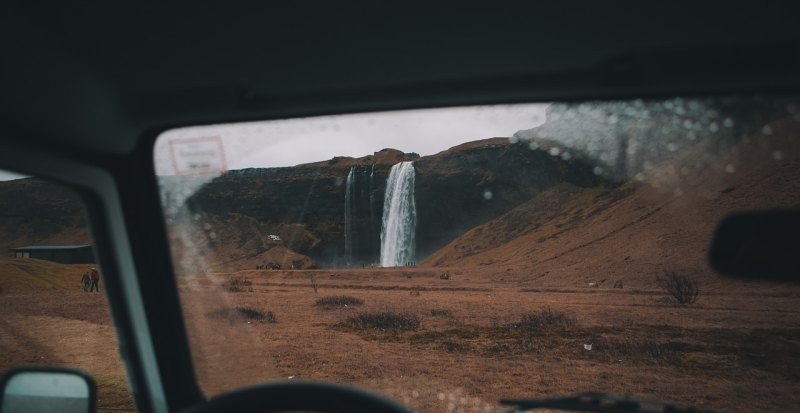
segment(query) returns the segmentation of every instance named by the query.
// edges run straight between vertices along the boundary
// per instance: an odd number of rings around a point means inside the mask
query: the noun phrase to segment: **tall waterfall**
[[[374,163],[371,165],[370,172],[368,182],[368,197],[370,217],[370,233],[373,234],[375,233],[375,221],[374,210],[375,196],[373,186],[374,168],[375,164]]]
[[[352,229],[353,225],[352,221],[353,207],[355,172],[355,167],[351,167],[347,176],[346,181],[345,201],[344,210],[345,215],[344,220],[345,226],[344,230],[345,240],[345,264],[349,266],[352,262],[353,252],[353,233]]]
[[[415,202],[415,171],[412,162],[408,161],[393,165],[388,176],[384,201],[381,235],[381,266],[385,267],[404,266],[415,259],[416,207]]]

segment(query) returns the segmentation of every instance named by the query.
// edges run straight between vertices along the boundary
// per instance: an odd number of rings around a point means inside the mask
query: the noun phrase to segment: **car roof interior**
[[[84,152],[117,155],[130,153],[146,132],[171,126],[224,121],[403,108],[481,103],[684,94],[721,91],[782,90],[797,85],[799,58],[793,51],[798,39],[794,5],[788,3],[684,2],[655,4],[632,1],[616,2],[613,7],[603,3],[567,1],[537,3],[453,4],[409,3],[393,6],[362,2],[256,2],[232,5],[218,3],[202,4],[179,1],[124,5],[97,3],[5,4],[2,20],[4,49],[3,113],[35,141]],[[49,119],[32,128],[31,119]]]
[[[154,175],[152,149],[158,133],[173,127],[234,121],[458,105],[735,93],[794,93],[800,84],[798,4],[787,2],[603,2],[577,1],[461,3],[303,2],[276,1],[243,3],[166,1],[141,3],[89,2],[4,2],[0,8],[0,29],[3,48],[0,105],[3,135],[0,145],[0,166],[76,184],[96,170],[104,171],[119,189],[118,198],[128,232],[124,245],[112,236],[109,212],[96,205],[110,202],[93,191],[86,191],[96,243],[129,249],[140,283],[172,271]],[[142,293],[169,410],[187,407],[202,397],[194,380],[174,282],[163,289]],[[122,278],[108,288],[114,314],[122,337],[139,334],[122,293]],[[137,391],[142,398],[155,397],[142,383],[148,377],[134,342],[128,349]],[[124,267],[125,261],[109,247],[97,249],[105,268]],[[67,178],[53,160],[94,168]]]

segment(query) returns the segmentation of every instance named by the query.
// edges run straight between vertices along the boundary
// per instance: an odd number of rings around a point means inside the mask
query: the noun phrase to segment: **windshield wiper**
[[[539,409],[543,408],[570,411],[577,411],[607,413],[718,413],[718,411],[690,406],[684,406],[661,402],[635,399],[627,397],[594,392],[585,392],[572,395],[550,398],[528,399],[501,399],[500,404],[515,406],[510,412]]]

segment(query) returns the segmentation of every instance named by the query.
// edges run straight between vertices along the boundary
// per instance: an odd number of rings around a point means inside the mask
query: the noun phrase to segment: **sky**
[[[464,142],[495,137],[511,137],[516,131],[536,127],[544,122],[547,104],[520,104],[412,110],[314,117],[181,128],[165,132],[157,140],[154,153],[157,175],[170,175],[197,172],[216,172],[253,167],[280,167],[327,160],[337,156],[363,157],[385,148],[392,148],[407,152],[416,152],[422,156],[434,154]]]

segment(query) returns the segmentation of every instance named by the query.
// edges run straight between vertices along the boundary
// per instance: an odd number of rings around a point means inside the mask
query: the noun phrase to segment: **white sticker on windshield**
[[[219,136],[212,137],[204,137],[185,139],[177,139],[169,142],[171,159],[177,175],[201,174],[221,172],[227,170],[222,142]]]

